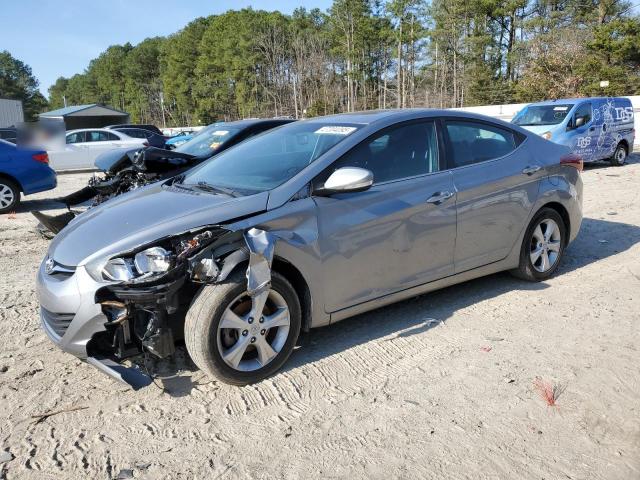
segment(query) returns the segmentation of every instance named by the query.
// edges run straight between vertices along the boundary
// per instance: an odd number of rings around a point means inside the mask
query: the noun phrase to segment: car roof
[[[475,113],[461,110],[420,108],[408,108],[404,109],[396,109],[376,110],[338,114],[319,117],[314,117],[304,121],[318,123],[325,123],[334,122],[338,124],[354,124],[369,125],[381,121],[393,121],[394,118],[405,120],[433,117],[461,117],[492,122],[498,124],[506,124],[498,119]]]
[[[569,98],[548,100],[537,102],[533,102],[529,105],[550,105],[567,103],[574,104],[583,101],[597,101],[620,100],[626,100],[631,101],[623,97],[583,97],[581,98]]]
[[[400,112],[405,113],[415,110],[424,111],[428,109],[387,109],[385,110],[372,110],[337,114],[311,118],[306,121],[313,122],[327,122],[348,123],[361,124],[366,125],[374,122],[400,113]]]
[[[100,131],[112,133],[112,130],[105,128],[85,128],[83,129],[76,129],[67,131],[66,134],[67,134],[90,131]]]
[[[151,129],[149,128],[155,129],[153,130],[158,129],[158,127],[152,124],[139,124],[126,123],[122,124],[117,124],[109,125],[103,128],[111,129],[116,128],[134,128]]]

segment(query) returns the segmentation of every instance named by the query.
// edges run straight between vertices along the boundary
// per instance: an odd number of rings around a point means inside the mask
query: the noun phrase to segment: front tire
[[[185,341],[188,352],[196,365],[206,373],[231,385],[245,385],[257,382],[271,375],[281,368],[294,349],[301,327],[301,310],[299,300],[292,285],[282,276],[273,271],[270,291],[251,298],[246,292],[246,278],[243,271],[237,271],[221,283],[203,287],[192,303],[187,313],[185,323]]]
[[[551,277],[558,268],[566,246],[567,228],[562,218],[555,209],[543,208],[534,216],[525,233],[521,249],[519,265],[517,269],[510,271],[513,275],[525,280],[534,282],[543,281]]]
[[[2,214],[14,211],[20,202],[20,188],[14,181],[4,178],[0,178],[0,214]]]
[[[616,148],[614,153],[610,160],[611,164],[614,166],[622,166],[625,162],[628,155],[627,148],[621,143],[619,143]]]

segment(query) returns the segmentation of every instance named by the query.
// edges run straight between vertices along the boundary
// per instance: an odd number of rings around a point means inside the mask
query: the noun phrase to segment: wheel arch
[[[311,290],[306,279],[299,269],[290,262],[281,256],[275,255],[272,264],[272,270],[285,277],[293,287],[298,297],[301,306],[302,322],[302,330],[306,332],[310,330],[312,317],[312,299]],[[249,261],[245,260],[234,266],[229,275],[237,271],[246,271]]]
[[[561,203],[555,202],[548,202],[543,205],[538,209],[534,215],[534,218],[543,208],[550,208],[556,211],[560,216],[565,224],[565,227],[567,231],[567,234],[564,241],[568,243],[568,239],[570,238],[571,230],[571,222],[570,218],[569,213],[565,207]]]
[[[623,145],[623,146],[625,149],[628,156],[630,152],[630,147],[628,141],[624,138],[618,142],[618,145]]]
[[[18,179],[11,175],[4,172],[0,172],[0,179],[4,179],[9,180],[15,183],[19,186],[18,187],[21,193],[23,193],[24,189],[21,183]]]
[[[302,330],[306,332],[310,329],[311,325],[312,311],[312,302],[311,291],[306,280],[298,268],[284,258],[278,256],[274,256],[272,266],[272,270],[277,272],[285,277],[295,290],[300,302],[302,318]]]

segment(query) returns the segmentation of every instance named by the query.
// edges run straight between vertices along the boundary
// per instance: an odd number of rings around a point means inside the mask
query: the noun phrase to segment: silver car
[[[530,282],[548,279],[557,269],[567,245],[577,236],[582,221],[582,160],[565,148],[514,125],[462,112],[431,110],[401,110],[343,114],[292,123],[252,138],[181,175],[120,196],[74,219],[53,241],[36,277],[43,329],[57,346],[136,388],[150,383],[137,367],[126,367],[121,360],[144,353],[163,358],[173,354],[176,342],[182,340],[196,365],[207,373],[236,386],[256,382],[277,371],[291,354],[301,331],[324,326],[373,309],[463,281],[508,269]]]

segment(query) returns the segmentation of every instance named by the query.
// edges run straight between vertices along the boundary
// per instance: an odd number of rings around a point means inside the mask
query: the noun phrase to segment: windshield
[[[512,123],[522,126],[532,126],[555,125],[561,123],[566,117],[573,106],[572,104],[554,105],[531,105],[526,107],[517,114],[512,121]]]
[[[176,148],[175,151],[201,157],[211,156],[219,147],[239,133],[241,129],[236,127],[226,126],[223,124],[214,124],[207,127],[202,130],[188,141]]]
[[[312,122],[295,122],[272,130],[236,145],[188,172],[182,179],[184,185],[201,185],[205,184],[239,192],[258,192],[273,189],[290,179],[332,147],[361,127],[361,125]]]

